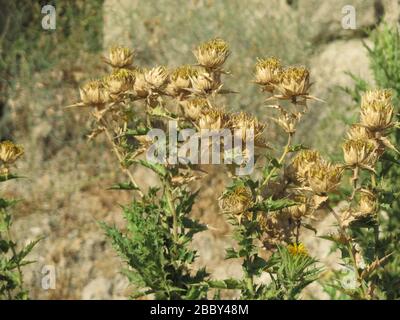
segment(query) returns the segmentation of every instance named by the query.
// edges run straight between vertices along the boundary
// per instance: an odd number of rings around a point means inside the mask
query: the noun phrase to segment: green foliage
[[[400,177],[399,156],[395,151],[387,151],[381,159],[381,163],[378,169],[376,178],[379,183],[375,188],[379,193],[379,198],[381,213],[379,220],[379,230],[372,225],[353,226],[353,235],[362,248],[363,258],[366,262],[371,263],[378,257],[382,258],[388,254],[392,254],[382,267],[376,269],[370,277],[374,287],[375,294],[381,299],[400,299],[400,284],[399,280],[400,274],[400,248],[398,239],[400,238],[400,202],[399,198],[400,190],[398,183]],[[392,89],[396,115],[398,120],[400,89],[400,34],[398,28],[387,25],[382,25],[370,34],[371,46],[364,44],[368,51],[370,64],[377,87]],[[351,75],[355,83],[354,87],[344,89],[352,98],[355,103],[360,103],[360,96],[373,86],[357,76]],[[400,130],[393,130],[389,137],[395,146],[400,145]],[[376,244],[371,246],[371,242]]]
[[[124,207],[124,217],[127,223],[126,230],[119,230],[118,228],[102,224],[114,246],[130,267],[125,272],[130,282],[135,285],[138,290],[132,294],[131,298],[137,298],[144,295],[154,294],[156,299],[205,299],[208,287],[204,282],[208,274],[204,269],[200,269],[193,273],[191,267],[196,258],[196,252],[189,247],[194,235],[206,229],[206,227],[188,216],[192,208],[196,194],[181,188],[172,189],[168,181],[167,172],[160,166],[141,161],[143,165],[153,169],[164,183],[163,191],[153,187],[140,201],[135,200],[128,206]]]
[[[33,262],[25,259],[40,240],[38,239],[21,248],[19,248],[13,239],[11,234],[12,222],[12,216],[9,210],[19,201],[11,199],[0,198],[0,300],[5,299],[22,299],[24,300],[29,298],[29,291],[24,287],[23,278],[22,267],[29,264]],[[2,180],[3,182],[14,177],[5,175]]]

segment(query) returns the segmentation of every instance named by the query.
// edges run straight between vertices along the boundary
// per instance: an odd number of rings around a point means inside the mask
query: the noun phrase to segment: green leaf
[[[110,190],[139,190],[139,188],[135,186],[134,186],[132,182],[127,182],[129,183],[121,183],[115,184],[109,188],[107,189]]]
[[[295,145],[289,146],[288,151],[291,152],[296,152],[302,150],[306,150],[310,148],[306,146],[305,146],[302,144],[297,144]]]
[[[239,281],[235,279],[229,278],[230,279],[222,280],[209,280],[208,283],[211,286],[209,287],[220,289],[240,289],[242,286],[241,281]]]
[[[12,206],[16,204],[19,200],[9,200],[2,198],[0,198],[0,209],[7,209],[7,208]]]
[[[138,160],[134,162],[137,162],[146,167],[150,169],[160,176],[162,177],[166,177],[168,172],[167,172],[166,168],[162,165],[157,163],[153,163],[146,160]]]
[[[270,198],[256,205],[255,208],[256,210],[260,210],[268,212],[269,211],[275,211],[279,210],[299,204],[298,203],[289,199],[280,199],[274,200]]]

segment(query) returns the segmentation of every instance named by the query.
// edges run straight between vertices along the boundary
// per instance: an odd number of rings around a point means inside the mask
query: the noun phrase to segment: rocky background
[[[25,24],[20,36],[27,41],[32,40],[31,30],[35,31],[35,47],[38,52],[30,50],[19,51],[3,71],[7,80],[0,85],[0,139],[11,138],[25,146],[26,153],[17,170],[28,179],[10,182],[1,192],[23,200],[15,211],[14,233],[23,243],[39,236],[45,237],[30,256],[38,262],[25,269],[26,279],[33,299],[125,299],[132,289],[119,271],[123,264],[110,246],[98,224],[101,221],[123,225],[119,204],[129,202],[129,193],[105,190],[122,176],[115,170],[116,164],[102,137],[93,142],[87,142],[85,136],[89,131],[88,114],[66,111],[62,107],[78,100],[78,87],[87,79],[99,76],[106,71],[99,58],[110,45],[118,43],[137,49],[139,65],[163,64],[171,66],[194,61],[191,51],[196,43],[219,35],[230,43],[232,52],[226,67],[233,72],[226,86],[241,92],[226,102],[232,110],[244,109],[265,118],[262,107],[263,97],[251,83],[253,65],[257,57],[268,55],[279,56],[284,62],[304,64],[310,68],[313,85],[312,94],[323,99],[327,103],[314,103],[298,134],[298,140],[320,149],[327,156],[336,157],[345,127],[341,115],[352,111],[349,97],[338,87],[353,86],[353,80],[345,72],[349,72],[372,82],[367,51],[363,45],[364,40],[368,45],[368,32],[383,23],[397,24],[400,14],[400,0],[344,0],[330,1],[308,0],[274,0],[222,1],[202,0],[178,1],[112,0],[96,1],[70,1],[76,10],[81,10],[81,16],[66,20],[70,4],[60,1],[53,1],[62,10],[57,29],[50,34],[38,29],[40,25],[40,6],[33,6],[30,21],[19,20],[10,22]],[[240,276],[240,261],[224,261],[224,249],[232,244],[229,226],[217,209],[216,199],[223,189],[226,178],[224,174],[216,172],[207,177],[192,215],[209,225],[210,230],[198,235],[193,244],[199,252],[198,265],[206,265],[214,277]],[[324,241],[305,236],[304,241],[313,255],[335,268],[329,247]],[[56,289],[46,290],[41,288],[42,268],[47,265],[54,266],[56,271]],[[350,4],[356,8],[356,30],[342,29],[342,7]],[[154,185],[157,181],[149,172],[142,169],[134,173],[144,186]],[[3,4],[5,9],[0,20],[1,32],[7,41],[7,9],[10,16],[13,8]],[[325,298],[324,294],[317,285],[305,291],[304,298]],[[318,232],[322,234],[331,227],[332,221],[321,212]],[[31,68],[35,55],[53,63],[36,68]],[[279,132],[272,130],[268,133],[270,141],[280,141]],[[1,41],[0,55],[4,55],[5,45]],[[17,60],[19,70],[15,71],[13,67]],[[87,45],[96,38],[97,45]],[[88,38],[84,38],[88,30],[92,32]],[[69,22],[69,29],[63,24]]]

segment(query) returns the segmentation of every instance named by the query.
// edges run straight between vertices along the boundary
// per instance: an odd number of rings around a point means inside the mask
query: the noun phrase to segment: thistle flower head
[[[373,168],[378,160],[378,155],[377,151],[378,147],[377,143],[371,139],[358,139],[356,140],[347,140],[343,145],[343,150],[345,163],[350,166],[359,166],[367,168]]]
[[[319,152],[315,150],[307,149],[305,150],[301,150],[293,159],[290,166],[296,176],[300,181],[304,181],[306,179],[306,175],[309,169],[313,164],[318,162],[322,160],[322,158]]]
[[[221,39],[217,38],[206,42],[199,45],[194,52],[194,54],[197,60],[199,65],[209,69],[217,69],[221,67],[226,60],[229,55],[229,47],[227,43]]]
[[[289,244],[287,247],[287,249],[291,255],[295,255],[293,256],[300,255],[304,255],[304,256],[308,255],[307,249],[305,247],[303,243],[292,243],[294,244]]]
[[[117,46],[110,49],[108,59],[105,59],[106,63],[110,65],[115,68],[125,68],[129,67],[133,64],[134,52],[128,48],[124,47]]]
[[[196,68],[192,66],[188,65],[184,65],[175,69],[170,75],[169,92],[173,95],[178,95],[186,91],[184,90],[191,87],[191,81],[190,79],[197,76],[199,72],[200,71]]]
[[[24,151],[23,147],[19,145],[17,145],[10,141],[4,141],[0,143],[0,160],[3,164],[8,165],[14,163],[17,159],[23,155]]]
[[[258,119],[252,116],[245,112],[238,112],[240,113],[233,114],[230,118],[229,125],[234,131],[233,133],[243,140],[246,140],[249,130],[253,131],[254,144],[260,146],[265,146],[265,141],[263,136],[266,125],[258,121]]]
[[[317,194],[325,194],[336,190],[340,183],[343,172],[343,168],[338,165],[335,165],[325,161],[318,161],[308,168],[306,175],[306,182],[313,192]]]
[[[293,99],[299,96],[303,96],[308,95],[308,91],[310,87],[309,75],[309,71],[304,67],[290,67],[281,72],[280,83],[278,84],[278,88],[281,93],[283,99]]]
[[[369,91],[363,95],[361,105],[361,112],[360,116],[361,124],[367,128],[372,131],[382,131],[388,128],[392,125],[392,121],[394,109],[391,100],[392,95],[390,90],[376,90],[374,91]]]
[[[121,93],[125,92],[131,88],[132,88],[135,80],[135,72],[127,69],[118,69],[104,79],[105,86],[106,86],[111,95],[117,95]]]
[[[373,138],[373,133],[365,127],[359,124],[353,124],[347,133],[347,135],[350,140],[369,139]]]
[[[163,66],[159,66],[151,69],[145,72],[144,73],[144,78],[146,82],[150,85],[152,89],[161,89],[165,84],[168,78],[168,74],[167,69]]]
[[[211,74],[204,72],[196,75],[190,78],[192,87],[195,93],[199,94],[200,95],[206,95],[211,93],[215,90],[217,90],[220,85],[220,83],[214,79],[213,78]]]
[[[210,109],[209,105],[207,100],[203,98],[193,98],[189,100],[186,100],[183,104],[183,108],[185,115],[186,116],[192,120],[197,121],[205,111],[206,113],[208,109]]]
[[[198,123],[200,129],[205,129],[216,130],[220,129],[224,127],[227,121],[227,115],[223,110],[219,109],[208,109],[204,110],[199,118]]]
[[[82,102],[86,105],[91,106],[95,106],[97,107],[105,105],[109,100],[109,92],[105,85],[103,81],[99,80],[93,80],[84,85],[80,90],[80,94]]]
[[[274,91],[275,85],[279,83],[282,71],[282,68],[280,60],[274,57],[270,57],[263,59],[258,59],[255,68],[255,82],[258,84],[263,86],[265,90],[270,92]]]
[[[241,215],[250,209],[253,205],[253,198],[251,190],[245,186],[239,185],[229,190],[223,194],[220,198],[219,204],[222,212],[234,215]]]
[[[360,213],[368,215],[369,214],[375,214],[378,208],[378,203],[377,196],[371,191],[367,189],[362,189],[358,192],[360,193],[360,197],[358,206],[358,210]]]

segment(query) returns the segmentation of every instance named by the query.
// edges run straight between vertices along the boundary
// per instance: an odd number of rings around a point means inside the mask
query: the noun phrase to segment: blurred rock
[[[87,284],[83,289],[82,292],[82,299],[85,300],[111,299],[111,293],[112,283],[108,280],[102,277],[98,278],[94,279]]]

